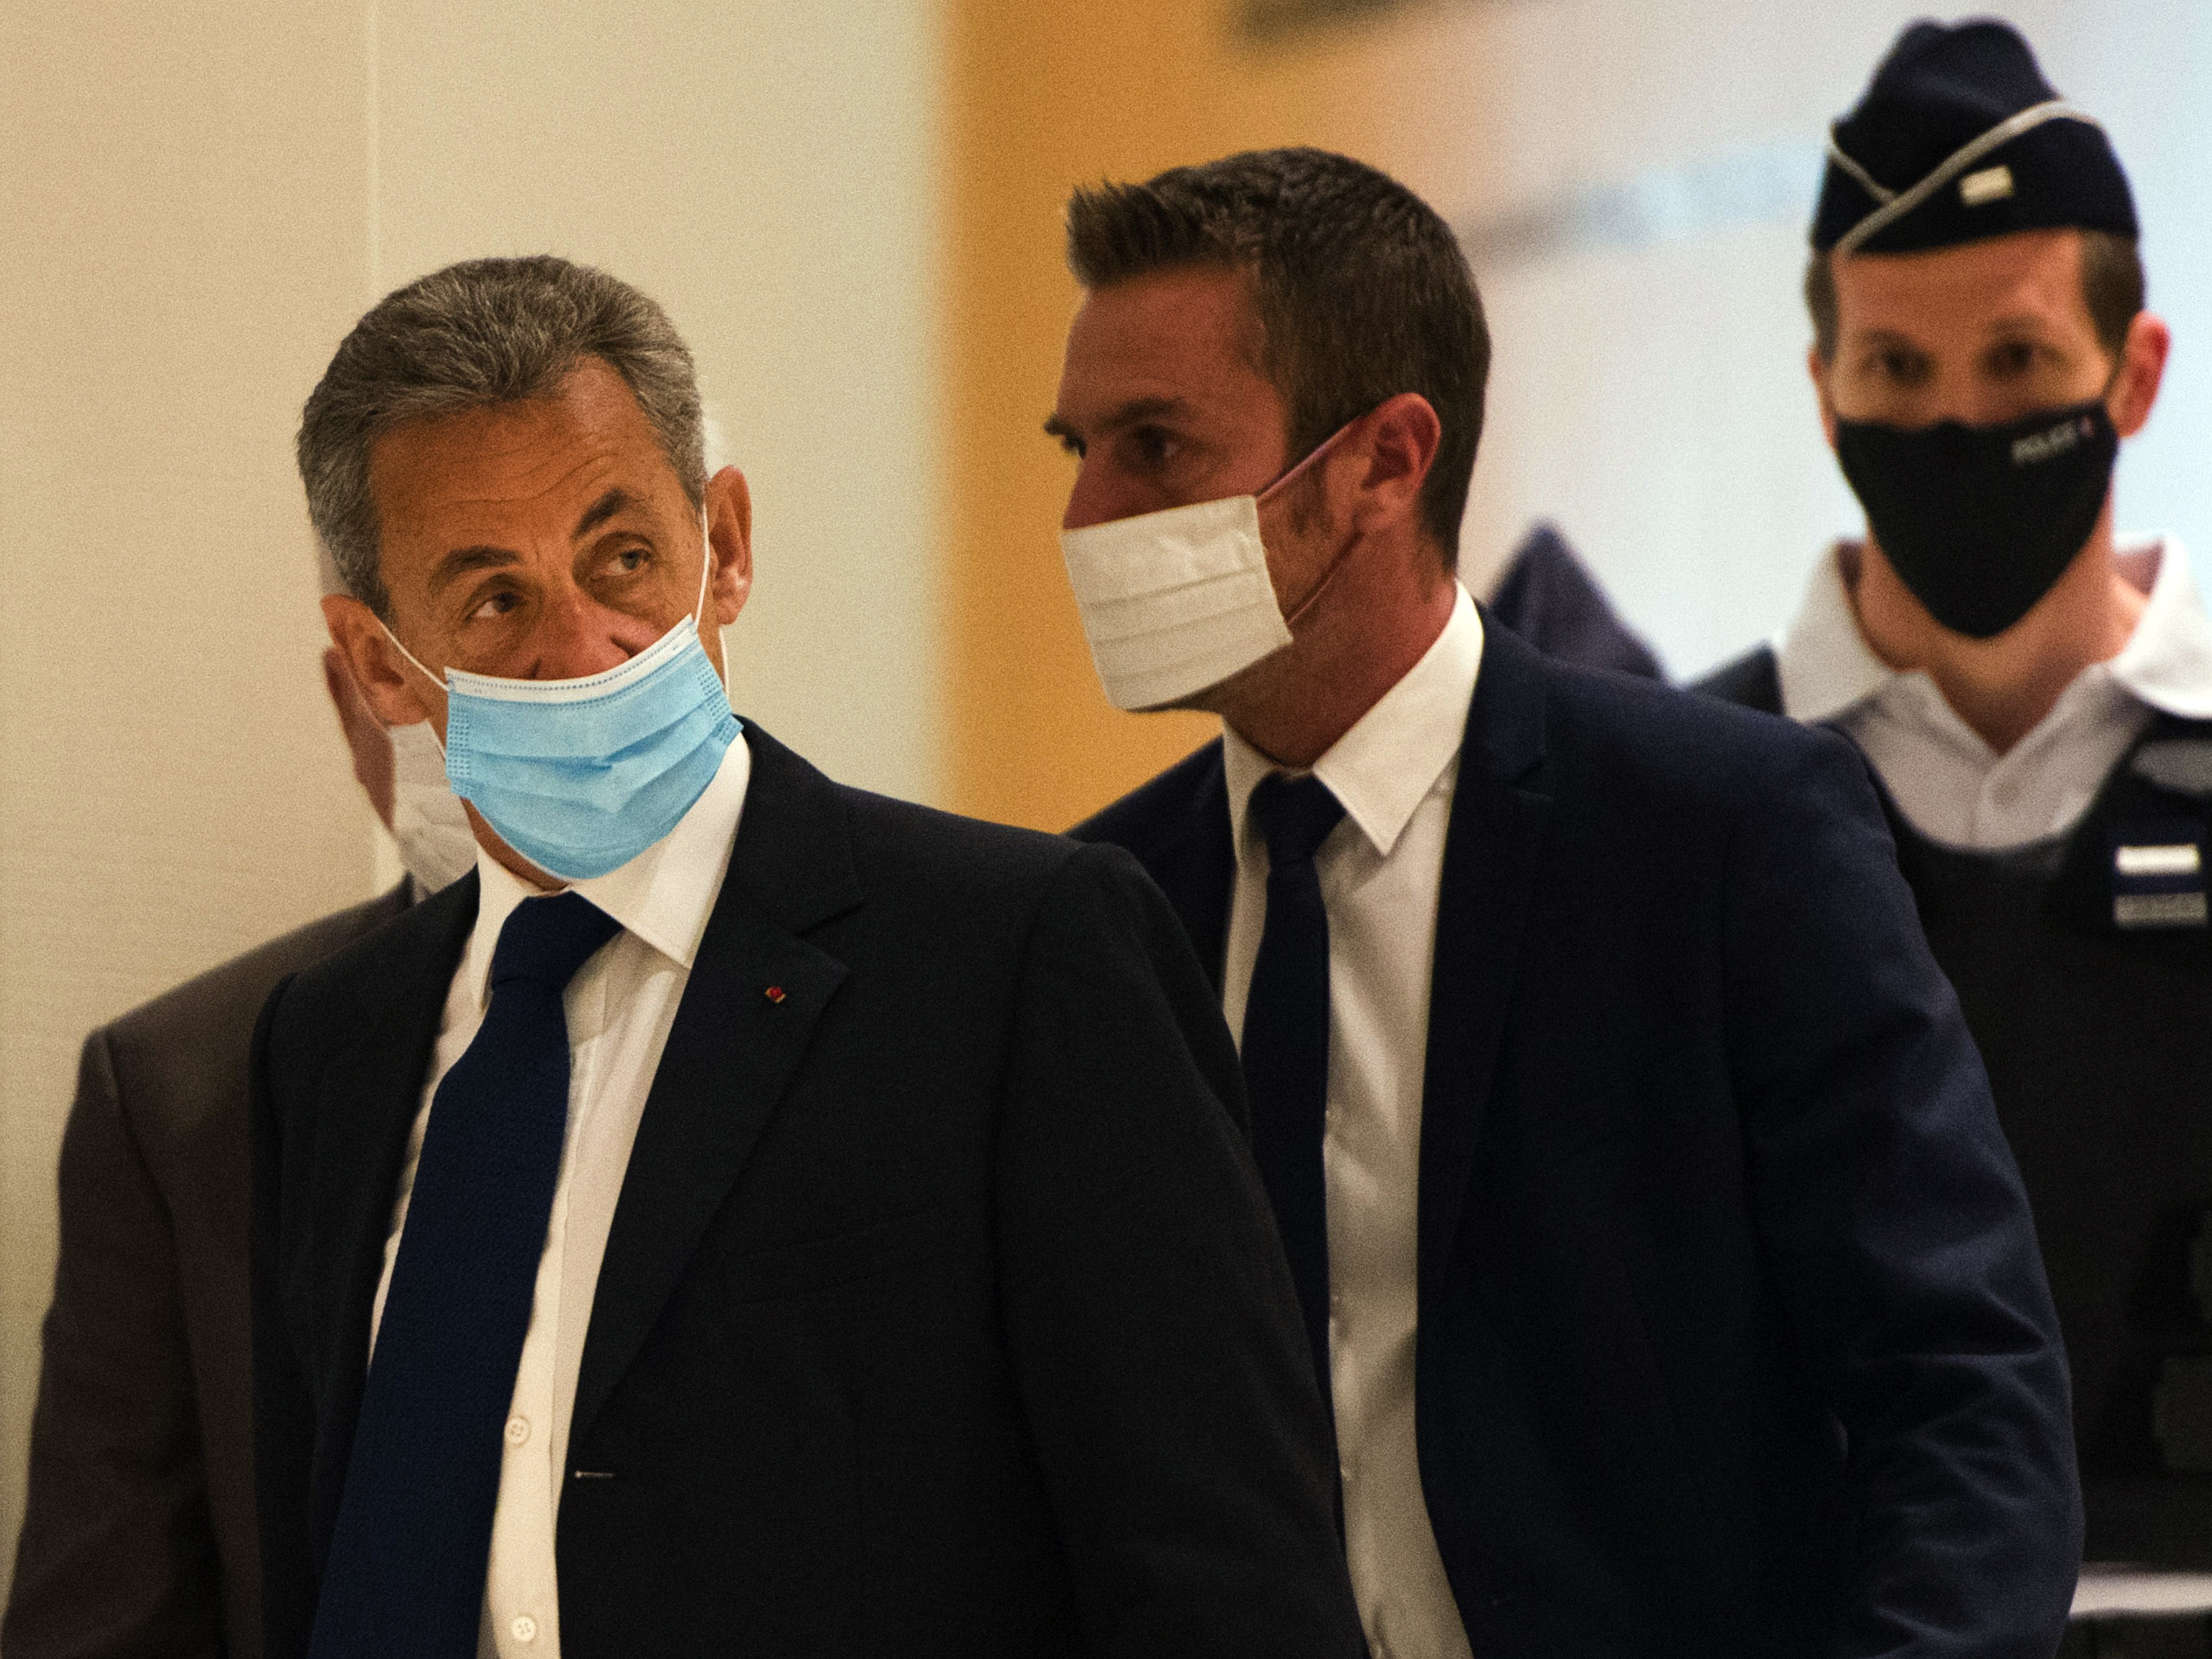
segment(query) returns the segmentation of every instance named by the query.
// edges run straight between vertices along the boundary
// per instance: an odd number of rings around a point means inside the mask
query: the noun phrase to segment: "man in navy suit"
[[[431,720],[475,836],[476,868],[397,921],[271,991],[252,1050],[256,1452],[267,1659],[650,1659],[726,1654],[1355,1659],[1362,1642],[1334,1529],[1325,1427],[1289,1279],[1245,1144],[1237,1062],[1176,919],[1126,854],[961,819],[836,785],[729,708],[721,635],[750,592],[750,495],[734,466],[708,474],[691,355],[658,304],[612,276],[548,256],[465,261],[386,295],[343,341],[305,410],[298,452],[314,526],[347,583],[325,615],[380,720]]]
[[[1179,911],[1240,1037],[1255,1144],[1334,1418],[1349,1571],[1376,1655],[2047,1655],[2060,1638],[2081,1543],[2064,1364],[2030,1219],[1975,1049],[1923,941],[1863,767],[1841,741],[1629,679],[1554,664],[1485,617],[1455,578],[1453,556],[1480,425],[1488,343],[1471,276],[1443,222],[1391,179],[1340,156],[1265,152],[1078,193],[1069,208],[1069,262],[1084,290],[1049,428],[1079,459],[1062,544],[1102,678],[1117,705],[1216,712],[1224,735],[1076,830],[1134,851]]]

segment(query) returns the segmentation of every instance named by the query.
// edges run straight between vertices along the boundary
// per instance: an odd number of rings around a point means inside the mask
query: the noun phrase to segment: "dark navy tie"
[[[1291,781],[1278,773],[1261,781],[1250,797],[1249,811],[1270,848],[1265,926],[1246,1005],[1241,1048],[1252,1115],[1254,1158],[1272,1203],[1307,1328],[1324,1406],[1331,1399],[1328,1340],[1329,1278],[1323,1161],[1329,1043],[1329,930],[1314,859],[1322,842],[1344,816],[1344,808],[1317,776]]]
[[[472,1042],[437,1087],[372,1359],[313,1626],[310,1659],[474,1659],[507,1418],[564,1143],[571,1073],[562,992],[581,964],[619,930],[619,924],[578,895],[524,900],[504,923],[494,956],[486,1018]]]

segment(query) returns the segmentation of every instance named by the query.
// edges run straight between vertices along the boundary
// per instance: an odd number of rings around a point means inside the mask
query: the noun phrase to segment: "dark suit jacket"
[[[260,1650],[260,1603],[252,1487],[247,1237],[250,1184],[246,1078],[254,1022],[273,985],[399,915],[409,902],[405,883],[382,897],[316,921],[215,969],[90,1034],[59,1165],[60,1252],[32,1434],[27,1511],[0,1646],[9,1659],[82,1659],[151,1654],[254,1659]]]
[[[1656,680],[1665,678],[1663,669],[1647,643],[1623,622],[1595,578],[1554,526],[1540,522],[1531,528],[1516,549],[1494,592],[1486,612],[1547,656],[1585,667],[1610,669]]]
[[[1466,732],[1443,868],[1419,1156],[1417,1440],[1429,1515],[1476,1654],[2036,1656],[2056,1647],[2069,1599],[2081,1540],[2063,1357],[2021,1188],[1954,996],[1929,956],[1863,766],[1842,741],[1635,681],[1559,665],[1493,625]],[[1233,865],[1219,745],[1194,756],[1077,831],[1133,848],[1170,896],[1208,964],[1222,963]]]
[[[836,786],[752,727],[753,775],[731,862],[653,1085],[619,1198],[583,1352],[556,1544],[566,1659],[745,1654],[1357,1656],[1362,1641],[1334,1532],[1326,1429],[1287,1273],[1244,1142],[1237,1065],[1207,983],[1165,902],[1125,854],[954,817]],[[278,988],[256,1046],[256,1372],[270,1659],[304,1654],[365,1379],[368,1328],[399,1166],[448,985],[477,908],[471,877],[359,947]]]

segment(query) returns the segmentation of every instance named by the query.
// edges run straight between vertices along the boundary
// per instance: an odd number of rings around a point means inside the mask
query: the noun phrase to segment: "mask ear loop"
[[[1274,495],[1321,459],[1366,416],[1362,416],[1345,424],[1255,495],[1255,505]],[[1285,627],[1293,627],[1313,609],[1347,562],[1355,542],[1348,538],[1344,547],[1338,552],[1306,596],[1284,617]]]
[[[701,510],[702,544],[702,567],[699,589],[690,619],[695,629],[703,618],[704,602],[714,562],[714,554],[712,544],[708,507],[702,501]]]
[[[447,684],[430,671],[404,647],[387,623],[380,616],[377,619],[380,627],[391,644],[418,672],[450,696],[450,690]],[[426,719],[423,723],[429,726],[432,738],[436,744],[442,761],[447,756],[446,744],[434,722]]]

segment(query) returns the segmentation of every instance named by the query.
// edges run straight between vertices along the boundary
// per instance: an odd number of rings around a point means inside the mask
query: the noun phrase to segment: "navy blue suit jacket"
[[[569,1659],[807,1659],[869,1654],[927,1659],[1357,1659],[1364,1644],[1334,1525],[1326,1425],[1290,1280],[1244,1142],[1241,1079],[1213,996],[1164,902],[1124,854],[946,816],[836,785],[750,726],[753,771],[729,866],[668,1035],[626,1170],[582,1347],[556,1536],[562,1652]],[[477,912],[473,875],[271,994],[253,1048],[255,1378],[266,1659],[305,1656],[350,1455],[395,1187],[451,979]]]
[[[1476,1654],[2041,1656],[2057,1646],[2079,1559],[2080,1523],[2063,1356],[2021,1186],[1953,993],[1929,956],[1862,762],[1841,739],[1629,679],[1559,665],[1492,624],[1467,729],[1443,867],[1419,1153],[1417,1411],[1419,1463],[1433,1530]],[[1167,893],[1214,975],[1223,960],[1233,869],[1223,759],[1211,744],[1074,831],[1129,848]]]

